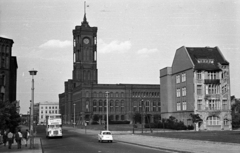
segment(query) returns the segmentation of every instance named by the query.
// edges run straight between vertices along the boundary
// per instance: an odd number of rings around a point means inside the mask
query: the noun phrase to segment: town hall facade
[[[160,84],[98,84],[97,54],[97,27],[90,27],[87,21],[86,14],[84,14],[84,19],[80,26],[76,26],[73,32],[73,65],[72,78],[65,82],[65,89],[64,93],[59,94],[59,107],[65,124],[73,124],[74,120],[78,124],[88,122],[92,122],[95,115],[99,117],[100,122],[106,118],[106,106],[108,101],[109,120],[116,121],[132,121],[133,114],[137,112],[145,115],[151,116],[150,120],[152,121],[155,114],[159,115],[161,111],[160,94]]]

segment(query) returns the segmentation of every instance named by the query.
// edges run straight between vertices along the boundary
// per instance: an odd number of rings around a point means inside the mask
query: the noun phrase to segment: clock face
[[[89,44],[89,42],[90,42],[88,38],[86,38],[83,40],[84,44]]]

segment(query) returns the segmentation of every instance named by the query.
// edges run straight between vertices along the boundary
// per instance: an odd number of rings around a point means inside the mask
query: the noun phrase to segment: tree
[[[21,121],[20,115],[17,113],[16,104],[15,102],[11,102],[7,101],[5,102],[1,102],[0,105],[0,128],[3,129],[9,129],[13,131],[19,126],[19,124]]]
[[[240,126],[240,100],[236,99],[235,98],[235,102],[231,107],[232,112],[231,110],[232,117],[232,127],[235,128],[239,128]]]
[[[190,115],[192,118],[193,123],[198,123],[203,121],[199,115],[200,114],[190,114]]]
[[[154,123],[159,123],[161,119],[161,115],[159,114],[154,114],[153,119],[154,119]]]
[[[142,119],[141,114],[139,112],[135,112],[133,115],[133,122],[136,123],[141,123],[142,121],[141,122]]]
[[[100,119],[98,114],[94,114],[93,117],[93,121],[97,122],[98,120],[99,122],[99,118]]]
[[[192,114],[191,112],[190,116],[192,117],[193,124],[194,122],[196,126],[195,130],[198,131],[199,129],[199,123],[201,123],[203,121],[199,115],[200,114]]]

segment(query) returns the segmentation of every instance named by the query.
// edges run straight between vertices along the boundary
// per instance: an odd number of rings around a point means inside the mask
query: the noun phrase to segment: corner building
[[[94,115],[99,115],[100,120],[104,120],[106,113],[106,104],[107,100],[106,96],[106,92],[108,92],[108,101],[109,119],[116,121],[126,121],[124,120],[132,121],[132,115],[136,112],[144,113],[145,115],[150,115],[153,121],[153,114],[160,114],[161,109],[160,96],[160,85],[156,84],[152,85],[148,84],[98,84],[97,54],[97,27],[90,27],[87,21],[86,14],[84,14],[83,22],[73,30],[73,67],[72,78],[65,82],[65,91],[59,95],[59,105],[61,113],[63,117],[63,122],[66,124],[72,124],[74,120],[78,125],[87,121],[92,122]]]
[[[14,41],[11,39],[0,37],[0,103],[3,102],[9,101],[12,102],[18,102],[16,101],[17,91],[17,72],[18,66],[17,61],[17,57],[13,56],[12,55],[12,48]]]
[[[232,130],[231,121],[231,110],[230,87],[230,77],[229,62],[224,57],[218,47],[211,48],[209,47],[198,48],[192,47],[183,47],[177,49],[177,50],[171,67],[167,67],[160,70],[160,82],[161,86],[160,90],[161,94],[161,108],[162,118],[167,118],[170,116],[176,117],[179,121],[183,121],[185,125],[189,125],[193,124],[190,114],[199,114],[199,115],[203,121],[198,126],[200,130]]]

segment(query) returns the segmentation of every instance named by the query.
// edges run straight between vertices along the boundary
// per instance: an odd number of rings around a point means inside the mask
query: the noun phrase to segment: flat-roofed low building
[[[39,113],[38,124],[45,124],[46,120],[46,116],[48,116],[50,114],[59,114],[59,103],[57,102],[49,102],[45,101],[47,102],[40,102],[39,105]]]

